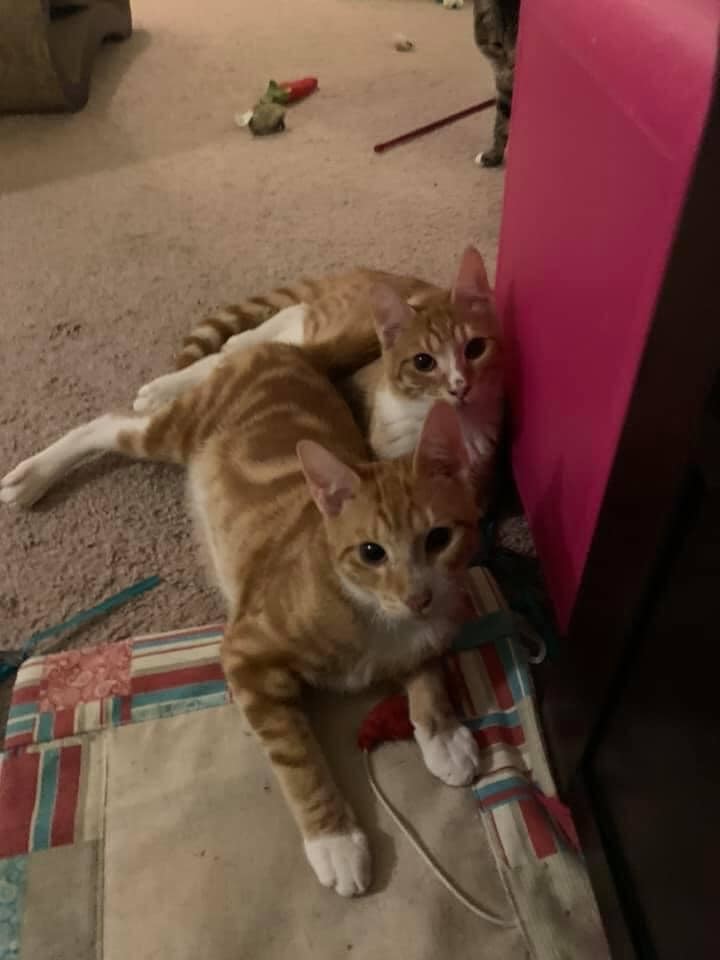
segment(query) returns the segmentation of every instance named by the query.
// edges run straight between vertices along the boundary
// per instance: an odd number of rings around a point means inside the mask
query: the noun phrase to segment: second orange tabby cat
[[[413,451],[430,407],[440,398],[457,407],[482,503],[487,493],[501,424],[503,400],[503,377],[499,326],[484,264],[478,251],[471,247],[464,252],[453,287],[448,291],[418,279],[362,269],[317,281],[309,280],[216,312],[201,322],[187,339],[178,359],[179,371],[162,376],[141,388],[135,402],[135,410],[146,413],[198,383],[222,363],[227,354],[265,341],[329,346],[351,361],[345,366],[355,371],[338,385],[351,405],[376,457],[388,460]],[[344,365],[338,364],[334,374],[341,377]]]

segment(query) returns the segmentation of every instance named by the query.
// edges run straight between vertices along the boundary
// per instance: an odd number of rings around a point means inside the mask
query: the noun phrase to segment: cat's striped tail
[[[202,320],[183,341],[183,346],[176,359],[176,369],[182,369],[206,356],[220,351],[227,340],[236,335],[258,327],[284,308],[304,302],[309,302],[318,295],[318,287],[313,281],[303,279],[299,283],[276,289],[267,295],[252,297],[237,304],[227,305],[212,312]]]

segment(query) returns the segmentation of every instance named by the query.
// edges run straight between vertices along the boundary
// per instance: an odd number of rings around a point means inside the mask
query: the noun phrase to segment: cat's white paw
[[[53,483],[53,471],[42,454],[38,454],[21,462],[0,481],[0,501],[11,506],[28,507],[40,499]]]
[[[184,385],[182,376],[177,373],[171,373],[159,377],[142,386],[139,390],[133,403],[133,411],[140,413],[153,412],[176,398],[183,390]]]
[[[321,835],[304,841],[304,845],[307,858],[322,885],[333,889],[342,896],[350,897],[364,893],[369,886],[371,874],[371,860],[367,839],[364,833],[357,828],[346,833]]]
[[[461,9],[464,5],[464,0],[443,0],[443,7],[447,9]]]
[[[505,158],[505,153],[499,153],[495,148],[491,148],[476,155],[474,159],[475,164],[485,168],[494,168],[503,166]]]
[[[469,784],[477,777],[480,767],[480,756],[477,744],[470,730],[460,723],[431,734],[418,725],[415,729],[415,738],[421,750],[425,764],[430,772],[448,785],[457,786]]]

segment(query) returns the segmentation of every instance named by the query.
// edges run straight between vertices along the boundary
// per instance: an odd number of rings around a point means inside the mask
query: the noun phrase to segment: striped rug
[[[38,901],[40,868],[33,859],[51,850],[73,849],[77,860],[96,847],[103,833],[104,792],[107,788],[108,738],[116,728],[174,718],[197,711],[225,708],[230,700],[219,659],[222,624],[212,625],[33,658],[24,663],[17,676],[0,767],[0,960],[41,960],[23,950],[23,940],[39,936],[27,914],[27,903]],[[574,848],[574,831],[569,817],[556,796],[534,708],[531,678],[522,644],[510,633],[484,643],[482,616],[502,610],[504,602],[492,578],[480,568],[471,571],[479,616],[474,637],[464,632],[462,649],[447,656],[446,671],[461,715],[481,747],[482,771],[472,789],[482,825],[530,955],[538,960],[602,960],[606,949],[582,860]],[[479,825],[468,821],[467,830],[477,830]]]

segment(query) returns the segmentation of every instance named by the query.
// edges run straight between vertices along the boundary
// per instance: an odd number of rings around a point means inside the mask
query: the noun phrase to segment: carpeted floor
[[[428,0],[276,0],[271,5],[224,0],[134,0],[135,35],[127,44],[106,49],[98,59],[90,105],[77,116],[0,118],[0,262],[5,266],[0,301],[0,472],[74,424],[108,408],[125,407],[143,381],[168,369],[179,338],[206,307],[246,292],[259,292],[299,274],[328,271],[361,262],[447,281],[466,242],[476,242],[494,271],[503,174],[475,168],[471,158],[490,137],[491,111],[376,158],[372,144],[492,95],[491,73],[472,43],[471,10],[449,11]],[[163,577],[163,586],[92,627],[93,642],[214,620],[222,613],[195,560],[178,471],[116,461],[84,468],[29,514],[0,510],[0,646],[18,646],[31,630],[53,623],[150,573]],[[318,74],[322,91],[292,110],[286,135],[256,140],[233,126],[233,113],[250,107],[270,78],[289,79],[306,74]],[[417,52],[403,55],[392,50],[393,32],[403,31],[417,42]]]

